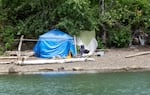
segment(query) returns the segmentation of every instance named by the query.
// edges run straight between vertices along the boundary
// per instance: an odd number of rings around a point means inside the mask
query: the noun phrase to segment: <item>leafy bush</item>
[[[108,46],[113,46],[119,48],[127,46],[129,43],[131,38],[129,37],[131,37],[131,33],[129,28],[125,27],[121,27],[117,29],[113,29],[110,31],[110,35],[108,41]]]
[[[92,13],[92,11],[90,7],[90,1],[88,0],[67,0],[59,6],[57,7],[56,12],[57,15],[59,19],[57,24],[56,25],[57,27],[62,29],[70,33],[70,34],[77,35],[80,30],[92,30],[94,29],[94,25],[95,21],[93,18]]]
[[[99,50],[100,49],[104,48],[104,46],[102,42],[102,39],[98,37],[97,39],[98,45]]]
[[[113,1],[112,5],[108,8],[107,7],[109,6],[104,7],[103,14],[101,12],[98,19],[99,21],[98,23],[99,27],[102,27],[102,29],[98,31],[102,32],[101,31],[107,32],[106,35],[107,33],[109,37],[106,39],[108,40],[106,44],[111,47],[111,46],[120,47],[126,46],[127,43],[128,45],[128,41],[131,35],[130,32],[133,31],[133,32],[137,30],[138,29],[140,29],[144,31],[149,31],[150,23],[149,15],[150,13],[150,2],[149,0],[103,0],[106,2],[103,2],[107,5],[111,4],[112,1]],[[130,28],[131,26],[131,30]]]
[[[78,32],[82,30],[96,30],[97,32],[101,32],[101,30],[107,32],[108,36],[107,41],[109,46],[122,47],[127,45],[130,37],[130,33],[128,33],[132,30],[140,29],[147,32],[150,32],[150,0],[0,0],[0,36],[1,46],[5,47],[6,50],[11,48],[11,44],[13,41],[13,39],[18,37],[21,35],[25,35],[25,37],[32,38],[32,37],[36,38],[41,34],[45,32],[54,27],[59,28],[73,35],[78,35]],[[99,47],[103,47],[100,39],[99,41],[98,39]],[[102,6],[102,1],[104,4],[104,6]],[[102,29],[99,28],[102,27]]]
[[[3,46],[0,45],[0,55],[2,55],[4,51]]]
[[[2,30],[4,31],[1,33],[2,39],[1,39],[4,45],[4,50],[8,50],[11,49],[11,46],[14,40],[14,34],[13,33],[14,31],[12,26],[7,26],[3,28],[6,28]]]

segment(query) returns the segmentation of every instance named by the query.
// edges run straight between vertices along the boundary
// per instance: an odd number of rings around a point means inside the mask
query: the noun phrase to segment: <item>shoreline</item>
[[[111,49],[107,50],[103,56],[96,56],[90,57],[95,59],[95,61],[74,62],[72,63],[59,63],[43,64],[25,65],[17,65],[11,62],[11,60],[7,60],[11,63],[7,64],[0,64],[0,75],[5,74],[33,74],[48,73],[52,73],[56,72],[59,73],[63,72],[70,73],[95,73],[114,72],[129,72],[146,71],[150,71],[150,54],[142,55],[129,58],[125,58],[126,56],[137,53],[150,50],[149,48],[140,49],[134,48],[135,49],[129,48],[125,48],[121,49]],[[2,62],[2,58],[0,61]]]
[[[112,69],[114,68],[101,69],[97,69],[83,70],[74,70],[76,71],[72,70],[62,70],[58,71],[60,70],[52,71],[44,71],[46,70],[42,71],[9,71],[8,69],[8,72],[0,72],[0,75],[6,75],[13,74],[20,75],[24,75],[39,74],[47,75],[58,74],[85,74],[100,73],[109,73],[124,72],[149,72],[150,70],[150,68],[131,68],[127,67],[125,68],[116,68]]]

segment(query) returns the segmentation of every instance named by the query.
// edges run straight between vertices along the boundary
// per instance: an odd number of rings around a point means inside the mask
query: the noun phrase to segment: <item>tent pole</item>
[[[75,53],[77,56],[77,52],[76,41],[76,36],[74,34],[74,39],[75,49]]]

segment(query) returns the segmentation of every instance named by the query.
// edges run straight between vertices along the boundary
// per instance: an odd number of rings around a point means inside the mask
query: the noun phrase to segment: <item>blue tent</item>
[[[57,29],[52,29],[54,30],[51,30],[44,34],[39,37],[38,41],[35,46],[33,50],[34,50],[35,54],[37,57],[46,58],[50,58],[55,56],[59,56],[64,58],[68,55],[69,51],[71,52],[74,57],[75,53],[75,48],[74,44],[73,37],[72,37],[69,35]]]

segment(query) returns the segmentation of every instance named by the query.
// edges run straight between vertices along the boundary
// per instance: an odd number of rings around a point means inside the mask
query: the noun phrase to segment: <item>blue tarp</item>
[[[73,37],[72,37],[69,35],[57,29],[52,29],[54,30],[51,30],[44,34],[40,36],[33,50],[34,50],[36,56],[38,57],[45,58],[49,58],[53,57],[58,56],[65,58],[68,55],[69,51],[71,52],[74,57],[75,53],[75,48],[74,44]]]

